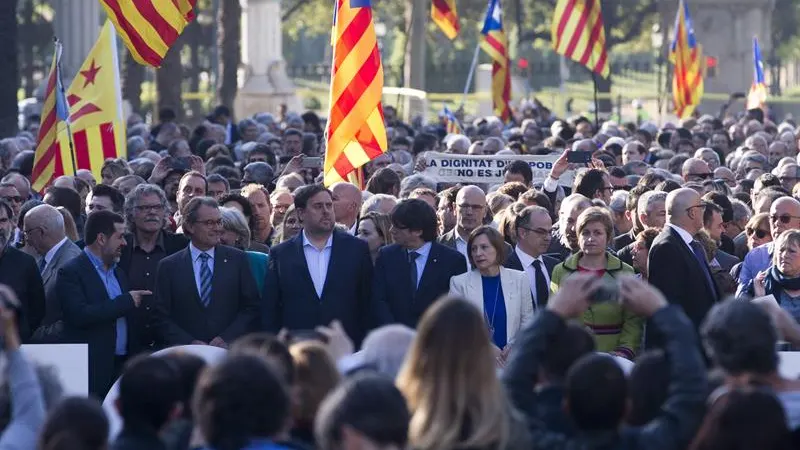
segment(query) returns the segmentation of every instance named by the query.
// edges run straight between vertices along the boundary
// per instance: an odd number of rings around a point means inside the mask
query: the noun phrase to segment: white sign
[[[58,377],[64,390],[64,395],[75,396],[88,396],[89,390],[88,344],[26,344],[21,346],[22,352],[30,361],[42,366],[51,366]]]
[[[171,353],[186,353],[198,356],[205,360],[207,364],[212,365],[216,363],[220,360],[227,354],[227,350],[218,347],[202,345],[187,345],[167,348],[154,353],[150,356],[160,356]],[[119,389],[119,379],[117,379],[109,391],[103,403],[103,407],[109,420],[110,428],[109,438],[112,442],[121,430],[122,425],[122,421],[116,408],[115,403],[118,397]],[[184,407],[191,407],[189,404]]]
[[[427,166],[423,174],[440,183],[467,183],[502,184],[504,180],[504,168],[513,161],[518,160],[527,162],[532,169],[534,182],[543,182],[549,174],[554,163],[561,155],[467,155],[433,152],[426,152],[425,157]],[[565,187],[571,187],[574,179],[574,170],[568,170],[559,178],[559,184]]]

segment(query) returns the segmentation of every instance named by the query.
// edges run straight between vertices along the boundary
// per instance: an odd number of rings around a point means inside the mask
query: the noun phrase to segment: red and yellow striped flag
[[[370,0],[337,0],[334,20],[332,77],[330,93],[330,107],[327,126],[327,147],[324,165],[324,184],[328,186],[340,181],[358,182],[356,170],[388,149],[384,117],[381,103],[384,79],[380,53],[374,28]]]
[[[610,67],[607,54],[605,32],[600,0],[558,0],[554,13],[551,30],[552,40],[555,51],[585,66],[590,70],[606,78],[610,72]]]
[[[680,118],[691,116],[697,106],[700,102],[704,92],[702,47],[697,43],[692,21],[687,3],[680,0],[676,17],[674,38],[671,44],[669,59],[675,66],[672,85],[675,114]]]
[[[34,189],[41,193],[57,176],[74,174],[79,169],[90,169],[96,178],[100,180],[102,163],[108,158],[124,157],[126,153],[126,130],[122,111],[121,88],[115,31],[112,24],[107,21],[96,43],[66,93],[66,100],[69,104],[69,122],[72,135],[74,154],[70,152],[70,140],[67,124],[56,120],[56,99],[50,100],[50,83],[55,82],[52,73],[48,85],[48,93],[43,108],[38,147],[35,152],[32,183]]]
[[[445,35],[452,40],[457,36],[460,30],[460,25],[455,0],[432,0],[431,9],[431,17],[434,23],[436,23]]]
[[[156,67],[160,66],[166,54],[185,28],[194,18],[194,8],[197,0],[100,0],[101,4],[125,43],[133,58],[141,64]]]
[[[494,114],[504,122],[508,122],[511,118],[510,98],[511,86],[509,49],[508,40],[504,30],[502,19],[502,12],[500,0],[490,0],[481,34],[480,46],[493,59],[492,72],[492,91]]]

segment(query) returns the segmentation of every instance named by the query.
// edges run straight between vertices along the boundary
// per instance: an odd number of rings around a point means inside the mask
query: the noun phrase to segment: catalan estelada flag
[[[460,30],[460,25],[455,0],[432,0],[431,9],[431,17],[434,23],[436,23],[445,35],[452,40],[457,36]]]
[[[388,146],[381,101],[384,81],[383,70],[373,22],[370,0],[336,0],[332,41],[333,45],[333,58],[330,97],[330,108],[327,125],[327,146],[324,164],[324,184],[328,186],[339,181],[350,181],[358,185],[362,184],[359,168],[386,151]]]
[[[763,108],[766,102],[767,96],[763,64],[757,37],[753,37],[753,52],[754,74],[754,79],[747,98],[747,109],[752,109]]]
[[[449,134],[463,134],[463,130],[461,125],[459,121],[453,112],[445,105],[442,112],[446,121],[446,132]]]
[[[702,48],[697,42],[687,2],[683,0],[679,0],[679,6],[675,21],[675,33],[671,45],[669,59],[675,66],[672,85],[673,101],[676,115],[680,118],[690,116],[700,102],[704,91],[704,83],[703,79],[704,73]]]
[[[555,51],[585,66],[590,70],[606,78],[610,72],[610,67],[607,54],[605,32],[600,0],[558,0],[554,13],[551,29],[551,38]]]
[[[38,143],[35,153],[35,158],[39,159],[40,155],[51,154],[60,157],[58,137],[58,126],[60,121],[65,122],[69,120],[69,113],[60,76],[60,59],[62,51],[61,43],[56,40],[54,54],[47,80],[38,137]],[[35,166],[33,176],[33,183],[37,191],[42,191],[41,186],[36,184],[41,175],[41,169],[38,178]]]
[[[48,89],[43,110],[38,145],[35,153],[31,184],[35,190],[41,192],[58,176],[74,174],[78,168],[91,170],[97,179],[101,178],[101,168],[105,159],[126,156],[126,130],[122,109],[121,88],[115,30],[108,20],[102,29],[97,41],[66,93],[65,103],[69,103],[69,114],[58,121],[56,96],[50,94],[50,84],[57,82],[52,73],[48,82]],[[70,130],[74,153],[70,149]]]
[[[101,4],[135,60],[141,64],[156,67],[160,66],[167,52],[190,22],[194,20],[194,8],[197,0],[100,0]]]
[[[510,98],[511,87],[510,70],[510,62],[508,40],[503,28],[502,11],[500,0],[489,0],[485,21],[481,32],[482,36],[480,43],[481,47],[493,59],[492,70],[492,93],[494,114],[505,122],[511,119]]]

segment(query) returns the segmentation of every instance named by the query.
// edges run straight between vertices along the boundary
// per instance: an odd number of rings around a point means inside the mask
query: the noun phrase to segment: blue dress
[[[484,318],[489,329],[490,336],[494,344],[502,350],[507,344],[507,318],[503,292],[501,284],[501,277],[500,275],[492,277],[482,276],[483,298],[483,308]]]

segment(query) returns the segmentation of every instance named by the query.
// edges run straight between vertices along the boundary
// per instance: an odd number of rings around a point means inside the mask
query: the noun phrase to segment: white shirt
[[[316,292],[319,298],[321,298],[323,289],[325,283],[332,250],[332,234],[331,234],[322,250],[317,248],[307,239],[305,231],[303,229],[302,236],[303,249],[308,270],[312,280]]]
[[[357,220],[353,225],[348,231],[349,234],[353,236],[355,236],[357,232],[358,222]]]
[[[533,261],[540,261],[542,272],[547,284],[546,288],[549,289],[550,278],[548,274],[547,268],[541,256],[535,258],[527,254],[518,246],[515,247],[515,252],[519,259],[524,270],[529,278],[531,291],[535,306],[540,304],[538,298],[536,298],[537,291],[536,280],[536,271],[533,265]]]
[[[691,252],[695,252],[694,251],[691,246],[691,243],[695,241],[694,237],[687,231],[680,227],[670,223],[666,223],[669,227],[676,231],[685,243]]]
[[[201,253],[207,253],[210,257],[207,262],[208,267],[213,278],[214,268],[214,255],[215,249],[213,248],[203,252],[193,245],[193,243],[189,243],[189,247],[192,259],[192,263],[197,291],[199,296],[202,298],[201,287],[201,268],[204,261],[200,258]]]
[[[472,269],[468,255],[468,244],[467,240],[463,239],[456,229],[455,231],[456,243],[456,247],[457,251],[463,255],[466,261],[467,265],[468,271]]]
[[[417,270],[417,274],[416,287],[418,287],[421,280],[426,263],[432,246],[431,242],[426,242],[424,245],[417,249],[406,252],[409,254],[413,251],[419,254],[415,261],[416,266]]]
[[[44,266],[45,270],[47,266],[50,263],[57,252],[67,241],[67,237],[65,237],[55,245],[45,254],[43,258],[45,262]]]

